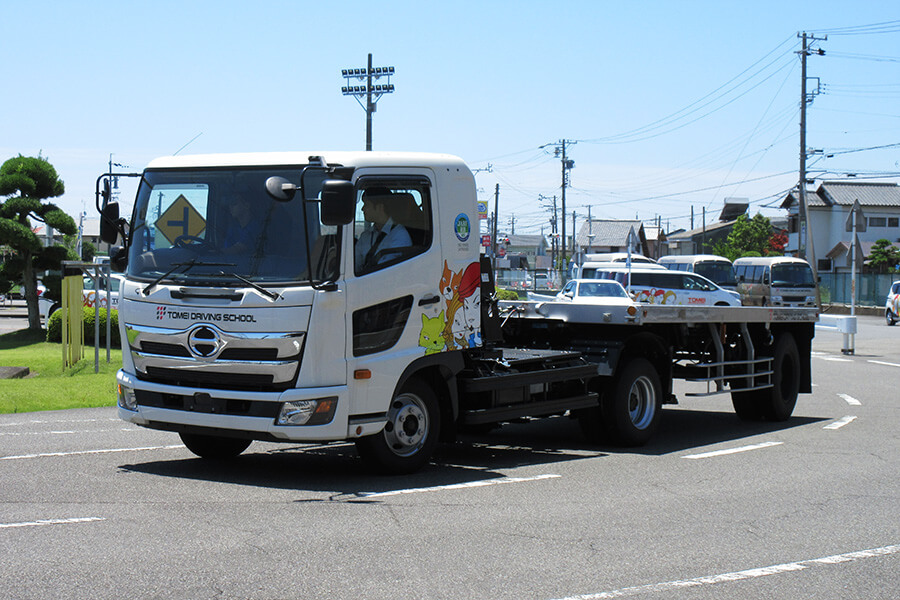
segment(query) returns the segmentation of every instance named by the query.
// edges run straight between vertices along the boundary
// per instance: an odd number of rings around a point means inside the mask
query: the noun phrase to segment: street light
[[[394,93],[394,85],[389,81],[395,70],[394,66],[372,67],[372,56],[371,52],[368,56],[368,68],[354,68],[342,69],[342,75],[345,79],[345,84],[341,89],[344,96],[353,96],[366,112],[366,151],[372,151],[372,115],[376,109],[376,104],[383,94]],[[379,80],[385,77],[386,83],[373,84],[373,80]],[[364,81],[365,85],[358,85]]]

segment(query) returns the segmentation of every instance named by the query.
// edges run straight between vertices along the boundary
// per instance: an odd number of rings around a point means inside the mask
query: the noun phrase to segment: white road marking
[[[765,442],[757,444],[734,448],[684,456],[685,459],[700,459],[727,455],[765,448],[783,444],[783,442]]]
[[[487,480],[483,480],[457,484],[419,488],[413,488],[383,492],[363,492],[359,494],[361,497],[368,498],[382,497],[450,490],[481,487],[496,485],[518,483],[535,481],[547,479],[559,478],[562,476],[555,474],[545,474],[532,477],[506,478]]]
[[[116,428],[112,429],[100,429],[78,430],[66,430],[44,431],[36,431],[14,432],[10,431],[0,432],[0,437],[25,436],[61,435],[84,433],[101,433],[119,431],[137,431],[136,429],[124,428]]]
[[[617,598],[662,592],[669,592],[690,587],[696,587],[743,580],[784,573],[801,571],[811,567],[822,565],[830,565],[854,561],[863,559],[900,553],[900,545],[892,545],[872,549],[777,565],[709,576],[638,586],[622,588],[617,590],[592,594],[569,596],[561,600],[599,600],[611,598]]]
[[[0,523],[0,529],[27,527],[66,524],[73,524],[80,523],[104,521],[106,518],[92,517],[85,517],[81,518],[55,519],[46,519],[28,522],[10,523]]]
[[[846,416],[842,418],[827,425],[823,427],[823,429],[830,430],[835,430],[840,428],[848,424],[858,418],[855,416]]]
[[[113,453],[139,451],[160,450],[166,449],[185,448],[180,444],[176,445],[126,448],[92,450],[65,452],[46,453],[10,456],[0,456],[0,460],[13,460],[52,457],[60,457],[80,455]]]
[[[873,360],[868,360],[870,363],[883,365],[895,367],[900,367],[900,364],[888,362]]]
[[[858,406],[862,405],[860,401],[846,394],[840,393],[839,392],[838,396],[846,401],[849,405]]]
[[[117,418],[106,418],[104,419],[70,419],[48,420],[39,420],[23,421],[7,423],[0,423],[0,427],[8,427],[38,424],[65,423],[80,423],[101,422],[105,421],[114,422],[120,420]]]

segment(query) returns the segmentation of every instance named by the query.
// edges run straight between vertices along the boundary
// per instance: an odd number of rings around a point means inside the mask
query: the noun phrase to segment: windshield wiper
[[[264,288],[252,281],[235,273],[225,273],[224,270],[221,274],[233,277],[249,286],[260,293],[268,297],[274,301],[281,299],[281,295]]]
[[[161,275],[149,284],[142,290],[142,294],[146,296],[157,285],[176,271],[179,267],[185,267],[181,274],[187,273],[192,268],[196,266],[234,266],[236,263],[225,263],[203,262],[192,259],[186,262],[173,263],[172,268]]]

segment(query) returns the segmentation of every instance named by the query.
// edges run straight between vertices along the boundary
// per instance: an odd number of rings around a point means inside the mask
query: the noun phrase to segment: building
[[[847,231],[847,225],[854,202],[858,201],[866,221],[866,232],[858,232],[862,257],[866,259],[874,243],[880,239],[887,239],[897,246],[900,241],[900,186],[895,183],[847,181],[827,181],[821,183],[816,191],[806,193],[815,255],[819,272],[849,272],[851,268],[851,233]],[[799,193],[794,189],[782,202],[781,207],[788,211],[788,242],[784,253],[794,255],[798,254],[801,235],[799,224]]]
[[[628,252],[629,238],[633,230],[634,235],[631,239],[631,251],[646,256],[650,256],[647,238],[643,223],[639,220],[615,220],[591,219],[583,222],[575,238],[575,247],[576,253],[585,254],[592,254],[614,252]]]

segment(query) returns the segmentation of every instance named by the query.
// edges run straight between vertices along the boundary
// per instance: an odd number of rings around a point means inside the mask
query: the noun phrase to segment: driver
[[[412,240],[407,230],[402,224],[395,222],[391,211],[393,207],[391,190],[383,188],[369,188],[363,193],[362,202],[362,210],[367,226],[358,239],[355,249],[355,258],[358,271],[364,271],[401,255],[399,249],[412,247]],[[390,251],[398,248],[397,252]]]
[[[258,218],[254,218],[251,202],[240,194],[229,204],[228,211],[230,217],[226,225],[221,245],[222,250],[230,254],[243,254],[248,253],[255,248],[262,233],[263,221]]]

